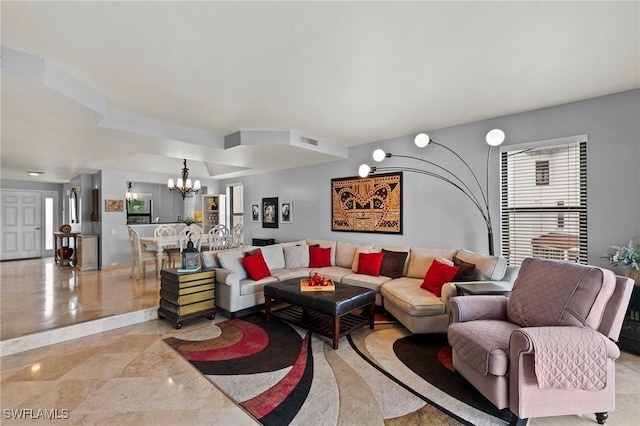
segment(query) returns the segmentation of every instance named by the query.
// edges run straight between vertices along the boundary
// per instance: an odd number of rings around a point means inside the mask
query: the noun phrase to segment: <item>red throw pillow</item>
[[[309,261],[309,267],[312,268],[326,267],[331,266],[331,247],[324,248],[318,247],[314,247],[310,246],[309,249],[310,260]]]
[[[257,281],[263,278],[271,276],[270,271],[265,261],[261,251],[258,251],[257,253],[246,256],[242,258],[243,264],[247,272],[251,279]]]
[[[458,267],[448,265],[440,262],[436,259],[434,259],[432,264],[426,274],[421,287],[433,292],[437,297],[441,297],[441,290],[444,283],[451,281],[460,268]]]
[[[358,267],[357,274],[364,274],[374,276],[379,276],[382,263],[384,257],[384,253],[359,253]]]

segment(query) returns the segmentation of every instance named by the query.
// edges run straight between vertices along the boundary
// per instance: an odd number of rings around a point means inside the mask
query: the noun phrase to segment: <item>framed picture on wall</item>
[[[402,234],[402,172],[379,174],[365,178],[357,177],[337,178],[331,180],[332,208],[332,231],[368,232],[392,234]]]
[[[281,223],[285,224],[289,224],[293,223],[292,201],[284,201],[280,202],[280,219]]]
[[[251,221],[254,222],[260,222],[260,208],[259,204],[252,204],[251,207]]]
[[[262,228],[278,228],[278,197],[272,197],[268,198],[262,198]]]

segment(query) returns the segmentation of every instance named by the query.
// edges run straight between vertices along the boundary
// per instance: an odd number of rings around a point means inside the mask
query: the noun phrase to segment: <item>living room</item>
[[[640,177],[640,129],[637,124],[640,113],[640,85],[638,73],[637,4],[627,2],[632,12],[621,14],[635,17],[620,37],[634,35],[634,45],[625,40],[611,40],[609,46],[595,48],[585,56],[600,57],[602,48],[614,56],[605,60],[611,73],[589,74],[594,87],[604,81],[609,83],[594,90],[584,81],[585,92],[570,85],[571,75],[588,74],[590,66],[568,70],[562,65],[542,67],[537,59],[522,65],[519,72],[501,76],[506,83],[498,93],[480,90],[483,80],[472,78],[438,93],[435,104],[416,105],[411,115],[404,109],[400,114],[394,99],[386,109],[384,105],[396,85],[391,83],[380,92],[376,107],[369,114],[387,125],[355,121],[352,126],[367,132],[366,140],[343,147],[344,153],[325,155],[332,160],[324,162],[315,158],[311,164],[222,179],[200,176],[210,193],[224,193],[228,185],[242,183],[245,215],[244,225],[245,245],[254,238],[273,238],[280,242],[297,240],[301,238],[342,239],[352,242],[427,247],[461,247],[479,253],[487,253],[487,232],[481,216],[477,214],[465,196],[454,191],[450,187],[418,174],[405,173],[403,177],[403,233],[395,235],[333,232],[331,228],[331,179],[356,176],[361,163],[372,163],[371,153],[380,147],[388,152],[432,159],[460,174],[463,168],[434,147],[418,149],[412,141],[416,133],[427,130],[433,140],[450,147],[462,156],[484,181],[486,170],[490,205],[496,230],[500,215],[500,152],[495,148],[487,166],[485,135],[490,129],[501,128],[507,136],[501,150],[539,141],[550,143],[560,138],[587,134],[588,226],[587,264],[608,268],[612,265],[602,256],[613,245],[622,245],[640,236],[640,191],[636,190]],[[8,173],[17,168],[23,175],[28,166],[8,155],[26,139],[10,139],[3,133],[2,178],[0,185],[3,190],[51,190],[58,193],[62,206],[68,189],[79,184],[100,190],[100,221],[83,221],[100,239],[100,264],[103,269],[129,267],[130,255],[123,214],[104,211],[104,200],[123,199],[127,181],[134,180],[161,183],[178,174],[183,154],[173,146],[166,149],[174,153],[167,173],[132,171],[113,166],[95,170],[89,166],[68,177],[66,183],[27,180]],[[293,221],[275,228],[266,228],[249,218],[250,205],[260,203],[266,196],[292,201]],[[496,97],[511,99],[511,108],[467,116],[468,103],[489,108]],[[294,125],[268,125],[255,122],[237,126],[234,130],[257,129],[267,134],[273,130],[294,129]],[[568,87],[561,102],[554,102],[544,86],[558,80]],[[434,122],[450,93],[455,99],[454,105],[447,103],[449,115],[458,108],[460,118]],[[602,26],[612,33],[618,20],[588,21],[594,32]],[[538,100],[518,86],[535,80]],[[278,155],[278,147],[266,145],[263,159]],[[413,124],[398,128],[388,122],[412,119]],[[331,124],[308,125],[318,135]],[[193,143],[187,145],[188,156],[202,148]],[[427,97],[416,82],[416,93],[409,96]],[[396,80],[402,80],[404,65],[396,70]],[[499,251],[501,244],[500,234],[496,232],[494,242]],[[489,67],[498,72],[506,64],[496,63]],[[3,3],[3,22],[11,16]],[[570,43],[565,49],[580,50],[582,46]],[[28,52],[45,58],[47,52]],[[348,116],[356,111],[342,111],[341,115]],[[617,273],[625,273],[623,268],[613,267]],[[571,56],[574,51],[566,50],[562,55]],[[555,95],[564,93],[555,85]],[[537,28],[531,27],[531,34],[537,34]],[[346,102],[342,97],[335,105]]]

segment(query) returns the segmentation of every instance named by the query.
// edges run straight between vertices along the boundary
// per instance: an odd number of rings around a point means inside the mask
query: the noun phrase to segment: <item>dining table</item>
[[[160,278],[160,273],[162,265],[162,261],[164,256],[164,251],[168,249],[179,249],[179,241],[180,235],[174,235],[168,236],[164,235],[166,236],[140,237],[140,243],[146,248],[155,248],[156,252],[156,267],[157,277]]]
[[[180,249],[179,241],[180,235],[173,235],[169,236],[165,235],[156,237],[154,236],[140,238],[140,243],[146,248],[154,248],[156,252],[156,265],[157,277],[160,278],[160,273],[165,250],[172,249]],[[201,243],[201,249],[209,247],[209,242],[207,239],[203,239]],[[223,250],[228,247],[223,248],[218,248],[218,250]]]

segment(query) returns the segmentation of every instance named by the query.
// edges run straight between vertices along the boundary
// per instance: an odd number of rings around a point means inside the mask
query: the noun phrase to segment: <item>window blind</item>
[[[585,264],[587,259],[587,146],[586,135],[581,141],[538,146],[516,149],[505,147],[501,154],[501,230],[502,254],[508,261],[509,265],[518,266],[526,257],[535,257],[568,261]]]

